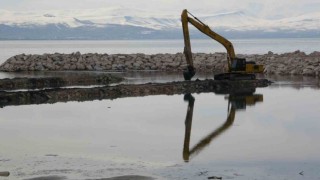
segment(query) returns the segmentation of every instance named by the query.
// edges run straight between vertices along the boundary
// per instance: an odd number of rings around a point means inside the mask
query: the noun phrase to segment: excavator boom
[[[187,63],[193,66],[192,57],[191,46],[189,32],[188,26],[188,22],[190,23],[200,31],[221,44],[226,48],[228,56],[228,62],[229,70],[231,67],[231,59],[235,59],[235,52],[232,43],[222,36],[218,34],[213,31],[205,24],[185,9],[182,13],[181,16],[183,31],[185,46],[185,50],[186,60],[189,62]],[[189,14],[194,18],[189,17],[188,14]],[[188,54],[188,59],[187,57]]]
[[[216,33],[210,29],[208,25],[205,24],[198,19],[185,9],[182,12],[181,17],[182,25],[184,40],[185,47],[184,48],[184,52],[188,66],[186,71],[183,72],[185,80],[190,80],[195,74],[195,68],[193,62],[189,32],[188,23],[192,24],[195,27],[201,32],[218,42],[225,47],[227,51],[227,55],[228,73],[224,73],[216,76],[215,77],[223,79],[230,79],[238,77],[241,79],[255,79],[255,75],[250,73],[259,73],[263,72],[263,65],[257,65],[253,62],[247,63],[245,59],[237,58],[235,54],[234,48],[231,42],[222,36]],[[189,15],[193,17],[189,17]]]

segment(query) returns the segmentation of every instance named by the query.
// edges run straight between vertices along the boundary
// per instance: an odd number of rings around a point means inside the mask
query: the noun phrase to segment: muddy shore
[[[228,81],[203,80],[162,83],[153,83],[130,85],[122,85],[87,88],[69,88],[47,89],[36,91],[24,91],[10,92],[0,91],[0,107],[15,105],[40,104],[50,104],[59,102],[78,101],[88,101],[106,99],[114,99],[118,98],[131,97],[155,95],[170,95],[177,94],[196,93],[211,92],[223,94],[227,94],[239,91],[240,90],[249,90],[251,91],[258,87],[264,87],[268,86],[270,82],[264,79],[260,79],[258,80]]]
[[[0,79],[0,91],[3,90],[30,89],[56,88],[60,87],[71,86],[77,86],[100,85],[107,85],[113,83],[118,83],[125,79],[122,78],[117,76],[116,76],[108,74],[89,74],[85,76],[74,76],[62,77],[64,76],[58,77],[50,77],[28,78],[16,78],[10,79],[8,78],[4,79]]]
[[[56,53],[52,54],[34,55],[22,54],[14,56],[10,58],[0,66],[0,71],[12,72],[19,71],[62,71],[66,70],[93,71],[128,71],[141,70],[172,71],[182,71],[186,66],[185,56],[181,53],[171,54],[154,54],[150,55],[138,53],[139,54],[100,54],[94,53],[82,54],[79,52],[69,54],[64,54]],[[320,52],[316,51],[309,54],[299,51],[281,54],[276,54],[271,52],[262,55],[254,54],[238,55],[238,56],[265,66],[265,74],[297,75],[314,76],[320,76]],[[222,72],[226,70],[226,53],[215,53],[211,54],[201,53],[194,53],[193,56],[194,60],[194,64],[198,72]]]

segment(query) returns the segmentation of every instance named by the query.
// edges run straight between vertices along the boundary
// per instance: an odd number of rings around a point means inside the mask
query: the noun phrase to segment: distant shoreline
[[[179,40],[183,41],[183,38],[181,37],[177,37],[179,38],[154,38],[134,39],[80,39],[82,38],[74,39],[68,39],[64,38],[60,39],[29,39],[25,38],[19,39],[10,39],[0,38],[0,41],[162,41]],[[319,36],[303,37],[297,37],[293,36],[287,37],[233,37],[228,40],[269,40],[277,40],[282,39],[280,40],[299,39],[320,39],[320,34]],[[201,37],[193,38],[195,40],[204,40],[215,41],[211,39],[204,36],[205,37]]]

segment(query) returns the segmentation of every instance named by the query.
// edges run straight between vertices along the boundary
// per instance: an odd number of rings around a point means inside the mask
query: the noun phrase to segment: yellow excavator
[[[192,124],[193,113],[195,98],[190,94],[186,94],[183,100],[188,101],[188,105],[186,118],[185,123],[185,134],[183,152],[183,158],[185,162],[189,162],[189,159],[194,156],[201,152],[204,148],[210,144],[212,140],[216,138],[224,132],[231,127],[235,119],[236,111],[246,109],[246,106],[252,106],[259,102],[263,102],[263,94],[254,94],[255,89],[248,89],[244,90],[241,90],[237,92],[232,93],[225,97],[228,101],[228,115],[226,121],[219,127],[210,133],[196,144],[195,146],[190,149],[190,143]]]
[[[192,24],[195,27],[200,31],[214,40],[215,40],[221,44],[225,47],[227,51],[227,55],[228,71],[227,73],[216,74],[214,77],[215,80],[222,80],[226,79],[231,80],[243,80],[256,79],[255,73],[262,73],[264,69],[263,65],[258,65],[253,62],[246,62],[246,59],[242,58],[237,58],[232,43],[225,38],[211,30],[208,25],[205,24],[198,19],[185,9],[182,11],[181,18],[183,31],[184,41],[184,52],[186,59],[188,65],[186,69],[183,73],[185,80],[190,80],[196,74],[196,70],[193,64],[192,54],[191,47],[189,32],[188,23]],[[189,17],[188,15],[193,16]]]

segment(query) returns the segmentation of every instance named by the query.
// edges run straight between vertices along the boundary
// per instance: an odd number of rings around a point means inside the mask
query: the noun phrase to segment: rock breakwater
[[[0,66],[0,70],[9,72],[18,71],[50,71],[73,70],[106,71],[121,71],[144,70],[175,71],[182,71],[186,66],[185,56],[181,53],[173,54],[155,54],[151,55],[143,54],[102,54],[92,53],[82,54],[78,52],[70,54],[62,54],[58,53],[38,55],[30,55],[22,54],[11,57],[4,63]],[[299,51],[294,52],[281,54],[275,54],[271,52],[261,55],[256,54],[248,55],[238,55],[238,57],[243,57],[247,59],[247,61],[254,61],[258,64],[262,64],[266,67],[264,73],[269,74],[288,74],[295,75],[320,76],[320,52],[316,51],[310,54]],[[194,53],[194,64],[198,72],[222,72],[226,70],[226,53],[215,53],[211,54],[201,53]]]

